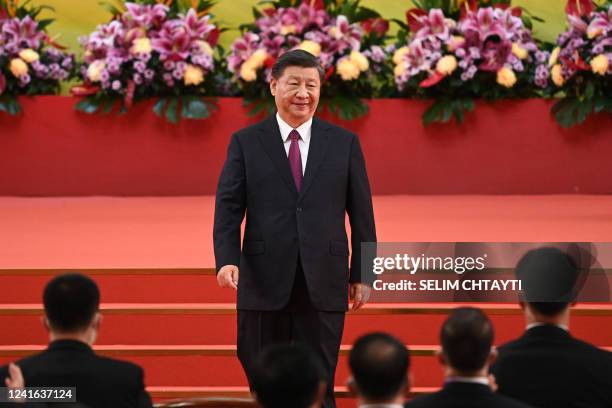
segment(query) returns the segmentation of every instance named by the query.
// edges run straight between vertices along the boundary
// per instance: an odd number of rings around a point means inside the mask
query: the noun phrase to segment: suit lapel
[[[298,195],[294,180],[293,179],[289,163],[280,132],[280,131],[274,115],[261,123],[259,137],[270,159],[273,163],[283,180],[294,196]]]
[[[326,124],[321,122],[317,118],[313,118],[311,133],[311,138],[307,158],[306,168],[298,201],[304,197],[312,183],[322,162],[324,160],[328,145],[328,141],[329,135],[328,131],[330,127]]]

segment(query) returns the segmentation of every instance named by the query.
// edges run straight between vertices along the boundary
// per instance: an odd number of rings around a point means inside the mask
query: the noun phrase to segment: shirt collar
[[[300,127],[295,128],[304,142],[309,142],[311,134],[311,129],[313,120],[312,117],[310,119],[299,126]],[[283,142],[286,142],[289,136],[289,133],[294,129],[281,118],[277,111],[276,116]]]
[[[539,322],[535,322],[528,325],[527,324],[526,330],[529,330],[536,327],[545,326],[550,325],[550,324]],[[566,331],[567,332],[569,332],[569,328],[565,325],[559,324],[552,324],[552,326],[555,326],[560,328]]]
[[[489,379],[485,377],[465,377],[458,376],[454,377],[449,377],[444,381],[447,383],[454,383],[458,382],[463,383],[469,383],[480,384],[484,385],[489,386]]]

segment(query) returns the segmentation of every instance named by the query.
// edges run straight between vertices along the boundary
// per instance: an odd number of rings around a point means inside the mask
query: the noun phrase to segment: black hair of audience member
[[[100,299],[100,293],[97,284],[90,278],[78,273],[71,272],[55,277],[46,285],[43,295],[43,301],[46,314],[50,326],[52,330],[63,333],[70,333],[77,332],[86,328],[92,321],[99,309]]]
[[[577,295],[577,286],[579,271],[572,257],[560,249],[551,247],[544,247],[529,251],[520,260],[516,268],[516,276],[522,283],[522,300],[529,304],[533,310],[547,317],[554,317],[567,308],[575,299]]]
[[[270,346],[264,349],[255,360],[251,384],[257,400],[263,408],[307,408],[313,405],[318,398],[322,398],[325,392],[326,375],[318,355],[307,346],[299,343],[288,344],[284,343]]]
[[[465,373],[472,373],[476,372],[484,367],[490,354],[493,343],[494,335],[493,325],[486,315],[480,309],[469,307],[462,307],[453,310],[443,324],[440,333],[440,339],[442,347],[442,351],[451,367],[458,371]]]
[[[384,401],[396,396],[404,386],[408,385],[408,372],[410,364],[409,351],[403,343],[391,335],[377,332],[365,335],[356,341],[349,355],[349,363],[353,379],[358,392],[365,398],[371,401]]]

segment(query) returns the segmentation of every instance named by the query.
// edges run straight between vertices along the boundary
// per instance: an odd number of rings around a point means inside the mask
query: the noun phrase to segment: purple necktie
[[[303,176],[302,169],[302,164],[301,155],[298,142],[300,138],[300,133],[294,129],[290,132],[289,136],[291,140],[288,156],[290,166],[297,190],[299,192],[301,188]]]

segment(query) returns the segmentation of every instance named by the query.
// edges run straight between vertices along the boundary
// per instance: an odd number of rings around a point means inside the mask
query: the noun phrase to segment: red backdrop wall
[[[437,125],[424,129],[419,119],[427,102],[402,100],[378,99],[370,102],[370,113],[364,119],[339,123],[359,134],[374,194],[536,194],[559,193],[612,193],[612,117],[603,115],[592,118],[585,125],[569,130],[562,130],[549,114],[550,104],[542,99],[491,104],[479,103],[476,112],[470,115],[464,125]],[[219,110],[206,121],[183,121],[178,125],[170,124],[152,114],[150,102],[138,105],[125,115],[89,115],[72,110],[76,100],[69,97],[50,96],[22,99],[25,114],[15,117],[0,113],[0,195],[41,196],[126,195],[213,195],[230,134],[256,120],[247,116],[239,98],[223,98],[219,100]]]

